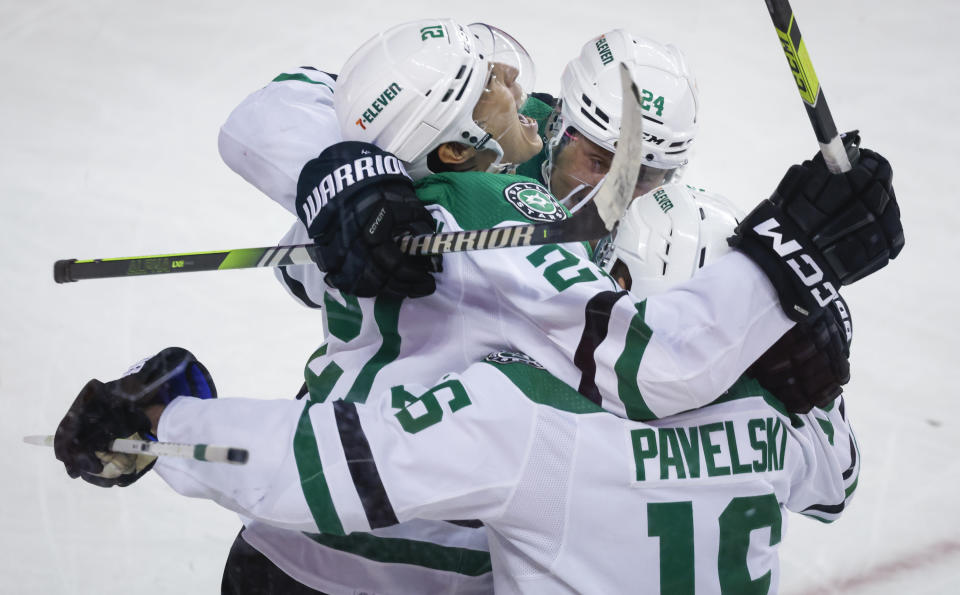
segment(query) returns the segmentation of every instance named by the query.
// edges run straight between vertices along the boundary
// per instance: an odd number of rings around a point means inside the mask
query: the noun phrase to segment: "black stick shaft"
[[[791,7],[788,0],[765,0],[772,20],[808,115],[828,167],[832,172],[836,173],[850,170],[851,165],[814,69]]]

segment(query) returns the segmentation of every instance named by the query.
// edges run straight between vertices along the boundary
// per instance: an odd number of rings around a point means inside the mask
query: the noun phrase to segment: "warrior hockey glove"
[[[113,439],[149,436],[151,424],[143,409],[154,404],[165,405],[182,395],[204,398],[216,398],[216,390],[208,371],[188,350],[172,346],[135,365],[120,379],[104,383],[94,378],[85,385],[58,426],[54,440],[55,456],[63,462],[70,477],[80,477],[88,482],[102,487],[123,486],[131,484],[152,468],[156,458],[152,456],[114,453],[106,451]]]
[[[892,170],[888,160],[868,149],[861,149],[859,159],[850,171],[840,174],[830,174],[821,155],[789,169],[770,199],[764,200],[742,221],[729,241],[730,245],[742,251],[762,268],[775,286],[783,309],[792,320],[801,321],[820,310],[835,298],[841,285],[848,285],[882,268],[902,250],[904,239],[899,210],[892,185]]]
[[[849,348],[852,337],[852,321],[845,301],[840,296],[820,313],[797,324],[760,357],[746,372],[783,403],[790,413],[805,413],[814,407],[823,408],[841,394],[842,388],[850,379]]]
[[[435,221],[414,193],[412,185],[399,160],[393,155],[367,143],[350,141],[334,144],[304,166],[298,182],[296,203],[298,214],[316,245],[319,268],[326,273],[326,283],[349,294],[364,297],[383,295],[398,297],[421,297],[434,293],[436,286],[432,273],[441,271],[441,257],[409,256],[401,252],[394,238],[406,233],[418,235],[435,232]]]

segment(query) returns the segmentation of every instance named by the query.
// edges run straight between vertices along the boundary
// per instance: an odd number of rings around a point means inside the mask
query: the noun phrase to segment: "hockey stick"
[[[397,241],[404,253],[415,255],[440,254],[470,250],[519,247],[600,239],[611,232],[631,201],[642,163],[642,118],[640,92],[629,65],[621,63],[620,73],[623,92],[623,110],[620,139],[610,170],[593,199],[573,216],[562,221],[486,229],[400,237]],[[311,264],[315,262],[314,244],[295,245],[135,257],[86,260],[58,260],[54,265],[54,281],[60,283],[91,279],[188,272]]]
[[[769,12],[784,52],[818,141],[827,167],[833,173],[841,173],[851,170],[851,161],[856,162],[857,152],[854,145],[849,156],[843,144],[824,96],[791,7],[788,0],[765,0]]]
[[[200,444],[186,444],[128,439],[117,439],[112,441],[108,448],[109,452],[157,456],[169,456],[194,459],[200,461],[225,463],[241,465],[248,461],[249,455],[247,449]],[[54,435],[31,435],[23,437],[23,441],[32,445],[53,447],[54,443]]]

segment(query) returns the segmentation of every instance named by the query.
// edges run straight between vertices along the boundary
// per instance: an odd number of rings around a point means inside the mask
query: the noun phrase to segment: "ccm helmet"
[[[347,61],[340,73],[335,98],[335,108],[344,140],[367,141],[394,154],[406,164],[407,171],[415,179],[429,175],[427,157],[436,147],[448,142],[456,142],[495,152],[498,165],[503,156],[503,150],[495,138],[473,120],[473,111],[485,88],[494,63],[504,64],[517,71],[516,87],[526,90],[532,88],[534,75],[532,61],[521,45],[508,34],[494,27],[478,23],[467,26],[450,19],[426,19],[401,24],[379,34],[361,46]]]
[[[678,182],[658,188],[634,200],[619,223],[614,240],[598,253],[598,264],[615,277],[623,276],[622,267],[629,273],[630,284],[628,288],[635,297],[642,298],[664,291],[674,285],[692,278],[697,270],[730,251],[726,240],[733,232],[741,217],[740,210],[724,197],[693,189]]]

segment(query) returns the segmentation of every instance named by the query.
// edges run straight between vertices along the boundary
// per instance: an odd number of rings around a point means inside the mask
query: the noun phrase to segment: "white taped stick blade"
[[[620,70],[622,89],[622,114],[620,134],[611,167],[600,188],[594,201],[597,211],[608,230],[612,231],[617,222],[622,218],[633,197],[633,193],[642,165],[643,118],[640,93],[633,69],[628,63],[620,63]]]
[[[249,452],[242,448],[201,444],[183,444],[130,439],[116,439],[110,444],[109,452],[140,455],[163,456],[169,456],[194,459],[200,461],[236,464],[240,465],[245,464],[249,458]],[[54,446],[54,435],[29,435],[23,437],[23,442],[34,445],[50,447]]]

